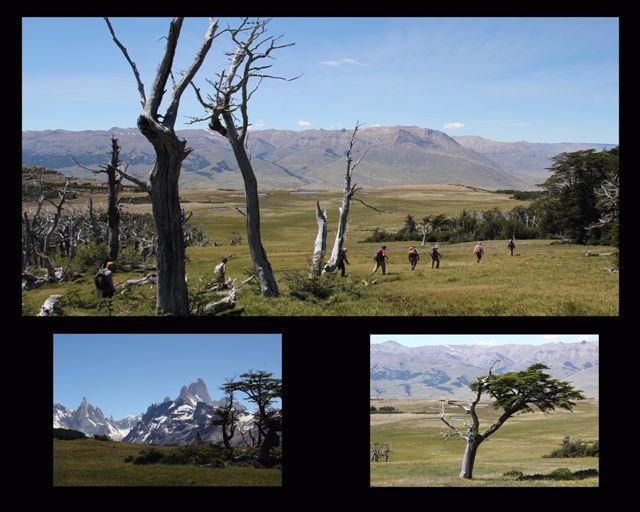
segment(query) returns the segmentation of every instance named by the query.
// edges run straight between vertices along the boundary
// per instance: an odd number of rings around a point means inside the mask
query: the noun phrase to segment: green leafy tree
[[[548,231],[555,231],[559,234],[574,239],[579,243],[586,243],[590,227],[602,216],[598,204],[597,191],[605,180],[612,175],[617,166],[618,153],[616,148],[609,151],[597,152],[593,149],[560,154],[552,158],[553,164],[549,169],[552,174],[541,186],[546,192],[545,196],[539,200],[545,205],[545,215],[543,221],[544,228]]]
[[[545,364],[537,363],[530,366],[525,370],[496,375],[493,371],[499,361],[495,361],[487,376],[479,377],[468,386],[476,393],[474,401],[465,405],[455,401],[443,401],[441,407],[441,420],[450,428],[445,437],[457,435],[466,440],[466,446],[459,478],[472,479],[473,468],[477,451],[480,444],[493,434],[512,416],[537,410],[547,414],[557,408],[572,411],[576,400],[584,399],[582,392],[573,388],[570,383],[551,378],[544,370],[550,369]],[[492,407],[503,410],[500,417],[488,428],[482,432],[476,408],[483,394],[489,394],[494,400]],[[446,405],[451,405],[461,408],[471,419],[463,421],[467,432],[462,431],[446,418]]]
[[[264,465],[270,465],[275,462],[271,454],[271,449],[279,446],[280,440],[278,433],[282,431],[282,410],[272,406],[274,401],[282,397],[282,379],[274,378],[270,372],[251,370],[240,375],[240,380],[227,382],[222,387],[225,392],[241,392],[258,407],[255,423],[258,430],[258,444],[260,449],[258,461]]]

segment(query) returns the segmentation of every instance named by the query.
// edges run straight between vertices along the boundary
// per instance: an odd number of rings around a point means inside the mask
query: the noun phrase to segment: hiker
[[[345,262],[348,266],[350,264],[349,263],[347,259],[347,248],[342,248],[342,252],[341,256],[338,260],[337,268],[341,270],[341,277],[345,277],[346,273]]]
[[[408,257],[411,268],[411,270],[414,270],[417,263],[419,259],[418,249],[414,246],[410,246],[408,252]]]
[[[440,258],[439,248],[437,244],[433,246],[432,246],[430,250],[430,254],[432,261],[432,270],[434,267],[437,269],[439,268]]]
[[[377,250],[373,258],[375,263],[374,268],[370,275],[373,275],[381,266],[383,275],[386,275],[386,263],[385,259],[389,259],[386,253],[386,245],[384,245],[379,249]]]
[[[216,283],[218,283],[218,288],[221,290],[226,288],[225,280],[226,266],[227,261],[228,261],[226,257],[224,257],[219,264],[215,267],[214,271],[215,279]]]
[[[516,247],[515,242],[513,239],[509,239],[508,242],[507,246],[509,250],[511,256],[515,255],[513,254],[515,247]]]
[[[114,263],[108,260],[103,267],[99,269],[95,276],[94,280],[96,287],[101,294],[102,298],[112,298],[115,292],[112,275],[113,273]]]
[[[475,247],[473,251],[473,254],[475,254],[477,258],[477,263],[479,263],[483,255],[484,251],[482,244],[482,242],[478,242]]]

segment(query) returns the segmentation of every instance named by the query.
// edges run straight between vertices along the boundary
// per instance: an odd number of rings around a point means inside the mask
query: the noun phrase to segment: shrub
[[[138,465],[142,465],[153,464],[162,462],[165,455],[163,452],[155,448],[143,449],[138,456],[133,459],[133,464]]]
[[[525,475],[519,476],[516,480],[579,480],[594,477],[600,475],[597,469],[580,470],[573,473],[567,468],[559,468],[546,475],[541,474]]]
[[[548,458],[564,458],[587,457],[599,457],[599,445],[598,441],[591,443],[578,439],[574,439],[567,436],[563,438],[561,447],[550,454],[543,457]]]
[[[524,475],[523,472],[516,470],[513,470],[503,473],[503,476],[508,477],[520,478],[521,477]]]
[[[567,480],[572,478],[572,473],[570,469],[566,468],[558,468],[550,473],[549,476],[552,479],[563,480]]]
[[[108,255],[108,251],[106,243],[89,243],[91,244],[81,245],[77,247],[72,263],[72,268],[79,272],[92,271],[95,273],[107,259]]]
[[[70,429],[58,428],[53,428],[53,439],[66,440],[86,439],[88,437],[82,432]]]
[[[112,441],[112,440],[109,436],[105,435],[95,435],[94,434],[93,439],[101,441]]]
[[[370,406],[370,412],[376,412],[377,410],[378,409],[374,406]]]

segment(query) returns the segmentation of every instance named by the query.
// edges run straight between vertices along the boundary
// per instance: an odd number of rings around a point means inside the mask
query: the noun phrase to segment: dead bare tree
[[[318,227],[318,231],[314,246],[314,251],[312,261],[312,267],[313,275],[320,276],[322,271],[322,265],[326,250],[327,226],[327,211],[322,212],[318,201],[316,201],[316,219]]]
[[[270,19],[259,19],[251,21],[245,18],[238,28],[228,30],[236,46],[234,51],[227,54],[232,58],[228,70],[218,73],[218,82],[208,81],[214,88],[215,96],[207,95],[207,102],[203,99],[199,89],[192,83],[198,99],[207,113],[207,117],[191,119],[193,123],[209,120],[209,128],[227,138],[233,150],[244,181],[246,208],[247,239],[255,271],[258,277],[262,295],[270,298],[279,294],[276,281],[261,240],[258,186],[251,162],[246,150],[246,141],[249,127],[248,104],[252,96],[265,78],[284,80],[295,80],[266,74],[271,64],[258,65],[264,59],[272,59],[272,52],[294,44],[277,44],[282,36],[265,36]],[[242,118],[240,125],[236,126],[233,113],[239,110]],[[256,80],[257,84],[250,90],[250,84]]]
[[[67,180],[63,189],[59,191],[59,200],[57,204],[52,201],[48,201],[55,207],[56,212],[49,228],[44,238],[42,250],[42,260],[47,272],[48,280],[51,282],[55,282],[59,280],[56,277],[55,272],[49,258],[49,249],[51,238],[57,227],[62,213],[63,206],[65,202],[69,181]]]
[[[185,276],[185,255],[181,209],[179,199],[179,180],[182,162],[191,151],[186,145],[186,140],[179,140],[174,130],[181,96],[200,68],[215,38],[219,21],[210,17],[208,29],[191,65],[182,75],[178,83],[173,83],[167,109],[163,115],[158,112],[166,90],[169,77],[173,79],[172,66],[184,18],[176,17],[171,21],[166,41],[166,46],[148,97],[136,65],[129,56],[127,50],[117,38],[109,19],[104,17],[115,43],[121,51],[131,67],[136,79],[143,109],[137,121],[138,129],[153,145],[156,155],[156,161],[147,183],[127,175],[119,173],[150,193],[156,232],[157,284],[156,312],[160,315],[189,315],[187,287]]]
[[[339,218],[338,227],[334,244],[330,259],[325,265],[322,274],[334,272],[337,268],[343,255],[342,249],[346,238],[347,228],[347,222],[350,205],[355,193],[363,187],[357,187],[357,184],[351,184],[352,177],[352,173],[360,163],[368,151],[372,146],[364,150],[355,164],[352,164],[353,160],[352,153],[356,138],[356,135],[360,124],[356,123],[350,142],[349,147],[346,153],[347,166],[345,174],[345,180],[342,203],[339,209]],[[382,211],[368,205],[358,198],[359,202],[379,212]]]

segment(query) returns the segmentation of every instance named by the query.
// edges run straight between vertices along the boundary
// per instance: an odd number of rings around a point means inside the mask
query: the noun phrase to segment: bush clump
[[[550,454],[543,457],[548,458],[565,458],[588,457],[599,457],[599,441],[589,442],[578,439],[574,439],[567,436],[563,438],[561,447]]]
[[[599,475],[598,469],[593,469],[581,470],[574,472],[567,468],[559,468],[546,475],[541,474],[525,475],[519,476],[516,480],[580,480],[597,476]]]

